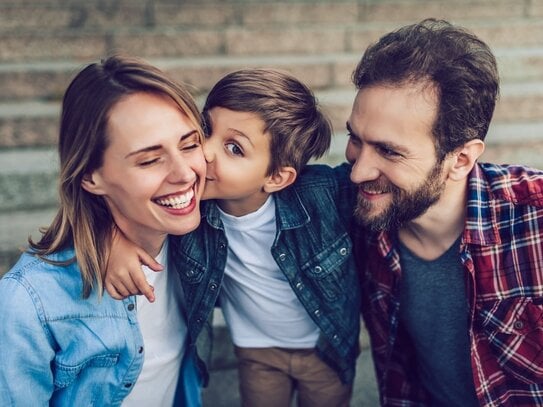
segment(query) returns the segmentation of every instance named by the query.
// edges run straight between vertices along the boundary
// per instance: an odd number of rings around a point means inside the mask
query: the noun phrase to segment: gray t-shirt
[[[473,382],[470,355],[468,305],[465,284],[465,272],[460,261],[459,250],[460,238],[445,253],[436,260],[428,261],[421,259],[400,243],[402,276],[400,288],[400,322],[409,334],[416,352],[417,368],[422,384],[431,396],[431,405],[443,407],[453,406],[466,407],[478,405]]]

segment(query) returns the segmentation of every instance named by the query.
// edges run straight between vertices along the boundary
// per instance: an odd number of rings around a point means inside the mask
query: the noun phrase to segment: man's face
[[[349,140],[346,151],[346,157],[353,165],[351,180],[359,186],[357,207],[355,214],[360,223],[373,230],[393,229],[421,216],[439,199],[445,187],[445,177],[443,173],[443,162],[437,162],[434,140],[431,132],[437,110],[436,96],[432,87],[424,87],[411,84],[407,84],[400,87],[384,86],[374,86],[358,91],[347,126],[349,133]]]

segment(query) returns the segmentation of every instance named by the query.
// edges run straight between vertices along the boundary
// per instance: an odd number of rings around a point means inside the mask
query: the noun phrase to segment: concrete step
[[[108,29],[96,30],[76,30],[56,32],[24,32],[10,31],[1,35],[0,61],[11,62],[50,60],[69,60],[84,61],[96,58],[114,50],[121,50],[147,58],[216,55],[312,54],[351,52],[358,52],[385,33],[400,26],[399,22],[360,22],[344,23],[340,21],[328,23],[240,26],[232,25],[221,27],[197,28],[186,26],[165,27],[161,26],[130,28],[114,26]],[[506,47],[538,46],[543,43],[543,20],[539,17],[517,17],[508,19],[476,20],[460,20],[456,22],[467,26],[495,48]]]
[[[361,56],[356,53],[330,53],[319,55],[281,55],[239,56],[201,56],[189,58],[150,58],[149,62],[161,68],[178,81],[187,84],[194,95],[198,96],[208,92],[214,83],[228,72],[247,67],[270,67],[287,70],[304,81],[313,89],[318,89],[349,85],[351,73]],[[54,61],[49,61],[0,64],[0,101],[11,101],[33,99],[48,101],[60,100],[66,88],[73,77],[85,64],[75,61]],[[533,71],[534,60],[543,62],[543,48],[530,51],[526,49],[525,56],[515,57],[517,66],[511,70]],[[520,74],[512,74],[514,78]]]
[[[402,22],[419,20],[423,15],[458,20],[476,21],[496,19],[500,20],[516,18],[537,18],[543,15],[542,3],[529,0],[430,0],[339,0],[331,1],[289,0],[278,1],[260,0],[201,1],[191,0],[182,2],[167,0],[114,0],[104,1],[62,0],[13,0],[0,3],[0,33],[16,31],[20,33],[54,33],[72,31],[87,32],[117,29],[168,27],[212,28],[234,26],[254,27],[337,23],[344,24],[375,22]]]
[[[270,67],[287,70],[302,80],[315,90],[350,86],[350,76],[363,52],[349,52],[347,53],[330,53],[318,55],[310,55],[300,54],[292,55],[226,56],[213,56],[185,58],[153,58],[148,61],[163,69],[176,80],[187,84],[195,96],[207,93],[213,84],[228,72],[247,67]],[[50,61],[7,63],[0,64],[0,101],[11,101],[33,99],[44,101],[60,100],[71,79],[85,65],[77,61]],[[532,81],[543,80],[543,46],[534,47],[499,48],[495,50],[502,82]]]
[[[0,148],[13,147],[23,147],[50,146],[56,144],[60,104],[56,102],[29,102],[0,103]],[[496,108],[494,119],[499,122],[537,122],[543,120],[543,81],[536,81],[532,82],[504,83],[501,88],[501,96]],[[315,92],[329,116],[336,132],[343,132],[345,122],[349,116],[354,98],[356,93],[353,87],[339,87],[327,90],[319,90]],[[198,99],[200,105],[204,104],[202,95]],[[300,78],[304,80],[303,73]],[[334,77],[338,76],[334,73]]]

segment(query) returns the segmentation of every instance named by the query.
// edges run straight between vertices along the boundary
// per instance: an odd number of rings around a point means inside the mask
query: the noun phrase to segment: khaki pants
[[[352,392],[352,385],[342,384],[336,372],[321,360],[313,349],[256,348],[243,348],[235,347],[235,351],[239,364],[240,391],[243,407],[290,407],[295,389],[297,393],[298,407],[348,407]]]

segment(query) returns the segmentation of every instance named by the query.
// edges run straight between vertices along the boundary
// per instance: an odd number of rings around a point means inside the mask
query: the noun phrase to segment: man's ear
[[[483,153],[485,149],[485,145],[483,141],[478,139],[474,139],[466,143],[453,154],[454,160],[449,172],[449,177],[454,180],[457,181],[467,177],[475,165],[477,160]]]
[[[297,174],[296,170],[292,167],[282,167],[279,171],[269,177],[265,184],[263,188],[265,192],[270,193],[276,192],[282,190],[290,185],[296,180]]]
[[[88,192],[97,195],[103,195],[106,193],[101,186],[100,180],[100,176],[94,171],[91,173],[85,174],[82,179],[81,184],[82,188]]]

